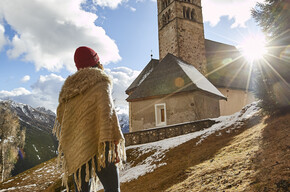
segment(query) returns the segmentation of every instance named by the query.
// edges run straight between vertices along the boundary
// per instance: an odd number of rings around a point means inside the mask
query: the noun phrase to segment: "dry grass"
[[[157,168],[155,171],[142,176],[135,180],[121,185],[122,192],[158,192],[165,191],[169,192],[218,191],[257,191],[261,192],[272,191],[278,191],[283,192],[290,191],[290,139],[289,135],[290,131],[290,113],[287,114],[278,116],[272,118],[255,116],[247,122],[241,122],[238,129],[230,130],[234,127],[229,127],[206,138],[200,145],[195,145],[199,138],[194,139],[168,151],[164,159],[159,163],[166,163],[167,165]],[[15,191],[61,191],[60,173],[54,169],[53,173],[45,171],[47,167],[55,166],[55,161],[54,159],[27,171],[13,178],[13,181],[7,181],[0,184],[0,189],[4,189],[16,187]],[[139,163],[145,158],[154,153],[153,150],[139,157],[135,150],[127,150],[128,160],[133,166]],[[30,186],[27,188],[20,186]]]
[[[221,132],[221,136],[215,136],[219,134],[219,132],[213,135],[208,137],[202,144],[196,146],[196,142],[200,139],[198,138],[194,139],[187,142],[171,150],[166,153],[166,157],[161,163],[166,162],[167,165],[156,169],[154,172],[150,173],[138,178],[139,179],[121,185],[122,191],[129,192],[133,191],[144,192],[164,191],[169,190],[173,191],[180,187],[171,188],[177,185],[182,186],[189,191],[194,191],[195,186],[184,185],[180,183],[184,182],[192,174],[195,166],[204,166],[204,168],[208,168],[207,163],[212,165],[220,166],[221,162],[218,160],[223,157],[224,153],[221,154],[221,156],[217,156],[226,146],[227,150],[232,150],[230,146],[234,142],[236,136],[243,133],[247,129],[260,122],[260,117],[255,117],[249,122],[244,125],[238,129],[229,133],[225,133],[233,127],[229,127]],[[198,185],[196,185],[196,191],[200,191],[201,187]],[[201,185],[204,185],[207,181],[209,184],[209,180],[203,182],[199,181]],[[228,157],[227,161],[231,162],[230,159],[234,159],[234,157]],[[238,152],[235,156],[239,156]],[[202,163],[206,163],[207,164],[202,165]],[[242,149],[237,151],[243,151]],[[241,144],[237,144],[238,146]],[[203,175],[201,174],[199,177]]]
[[[256,155],[253,159],[253,164],[256,175],[250,188],[253,191],[267,191],[290,192],[290,113],[276,117],[267,118],[265,122],[266,124],[262,134],[262,142],[259,150]]]
[[[264,126],[263,122],[249,129],[245,130],[244,132],[234,137],[228,144],[228,145],[220,149],[214,156],[214,157],[199,164],[188,168],[187,171],[188,178],[181,182],[165,190],[169,192],[178,191],[182,192],[187,191],[248,191],[247,188],[252,182],[251,175],[252,177],[255,173],[252,166],[252,160],[255,156],[258,151],[261,144],[262,133]]]
[[[52,184],[57,180],[58,180],[61,174],[55,167],[56,163],[56,159],[55,158],[48,161],[34,167],[22,173],[17,175],[14,177],[7,179],[7,180],[0,184],[0,189],[10,189],[6,191],[32,192],[43,191],[45,190]]]
[[[290,142],[289,137],[290,113],[279,117],[270,118],[268,117],[254,117],[233,132],[228,133],[232,126],[221,132],[221,136],[217,133],[209,137],[200,145],[196,146],[197,138],[175,148],[166,153],[166,158],[162,161],[167,163],[167,165],[159,168],[153,172],[140,177],[136,180],[120,185],[123,192],[131,192],[135,191],[142,192],[155,192],[164,191],[173,192],[214,191],[283,191],[290,191],[289,185],[290,171],[290,156],[289,158]]]

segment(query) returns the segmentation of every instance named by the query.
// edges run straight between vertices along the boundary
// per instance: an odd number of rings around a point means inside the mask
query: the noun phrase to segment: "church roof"
[[[131,92],[142,83],[145,79],[153,70],[158,64],[159,62],[159,60],[155,59],[151,59],[149,63],[146,66],[141,72],[138,76],[127,89],[126,92],[128,95]]]
[[[251,67],[238,50],[234,46],[221,43],[205,39],[205,44],[207,64],[207,71],[208,73],[207,78],[217,87],[230,88],[234,89],[249,90],[253,90],[254,85],[254,81],[251,73]]]
[[[151,97],[158,96],[163,96],[171,94],[183,92],[200,90],[207,94],[216,97],[220,99],[226,99],[218,89],[213,85],[193,66],[183,61],[171,54],[168,54],[159,64],[155,65],[149,63],[152,67],[146,67],[141,73],[145,74],[150,73],[144,79],[127,98],[128,101],[132,101],[138,99]],[[132,90],[133,82],[126,92],[129,90]],[[138,80],[143,79],[144,75],[141,77],[137,77]],[[154,70],[152,69],[154,65]]]

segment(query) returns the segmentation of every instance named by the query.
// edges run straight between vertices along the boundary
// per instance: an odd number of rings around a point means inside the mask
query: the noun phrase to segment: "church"
[[[234,46],[205,39],[204,34],[201,0],[157,0],[158,16],[159,60],[152,58],[139,75],[126,90],[126,95],[128,93],[130,132],[159,127],[195,121],[208,118],[214,118],[223,115],[229,115],[238,111],[247,104],[253,102],[255,98],[252,92],[253,88],[250,67],[245,60]]]

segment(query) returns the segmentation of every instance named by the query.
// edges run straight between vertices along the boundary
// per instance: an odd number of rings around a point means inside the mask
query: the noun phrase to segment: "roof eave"
[[[195,90],[185,91],[177,92],[173,94],[169,94],[157,95],[144,97],[132,98],[131,100],[130,96],[125,100],[128,102],[133,102],[145,100],[157,98],[165,97],[169,95],[180,94],[192,92],[200,91],[204,93],[209,96],[217,98],[220,100],[226,100],[227,102],[227,97],[214,94],[215,93],[208,92],[198,88]]]

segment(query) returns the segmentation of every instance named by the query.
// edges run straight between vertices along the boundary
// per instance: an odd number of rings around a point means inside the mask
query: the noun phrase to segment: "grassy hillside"
[[[199,138],[194,139],[167,152],[164,161],[167,165],[161,167],[150,173],[130,182],[122,184],[121,189],[126,192],[137,191],[141,192],[154,191],[182,192],[203,191],[281,191],[290,191],[290,140],[289,136],[290,130],[290,113],[277,117],[263,117],[257,116],[250,119],[237,130],[229,132],[233,127],[229,127],[220,132],[210,135],[201,145],[196,145]],[[132,151],[128,153],[129,161],[136,161],[136,156]]]
[[[219,129],[213,127],[201,132],[190,134],[153,143],[128,147],[127,150],[128,161],[125,167],[125,170],[121,171],[121,191],[126,192],[159,192],[163,191],[174,192],[178,191],[183,192],[202,191],[206,192],[211,191],[273,191],[290,191],[290,155],[289,137],[290,129],[290,113],[274,117],[264,116],[258,113],[254,115],[244,112],[236,115],[235,118],[229,117],[224,119],[225,122],[221,122]],[[0,184],[0,192],[5,191],[62,191],[61,186],[60,173],[56,166],[56,161],[53,159],[16,176]]]

